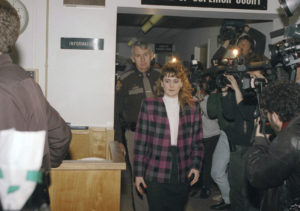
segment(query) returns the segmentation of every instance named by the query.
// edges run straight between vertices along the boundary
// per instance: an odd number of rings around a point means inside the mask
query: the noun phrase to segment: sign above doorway
[[[64,5],[71,5],[76,6],[80,5],[89,6],[105,6],[105,0],[64,0]]]
[[[154,5],[161,5],[178,6],[182,6],[187,7],[185,6],[197,7],[201,7],[222,8],[238,9],[259,10],[267,10],[267,0],[141,0],[142,5],[143,4]]]

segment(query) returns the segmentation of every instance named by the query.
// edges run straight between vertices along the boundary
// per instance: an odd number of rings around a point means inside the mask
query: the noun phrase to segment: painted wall
[[[141,5],[141,0],[106,0],[106,4],[105,8],[99,7],[67,7],[63,5],[63,0],[48,0],[49,4],[49,28],[48,51],[46,48],[46,22],[47,0],[23,0],[29,11],[30,15],[30,21],[27,30],[21,35],[17,45],[19,56],[19,63],[26,68],[39,68],[40,84],[43,90],[47,92],[47,96],[51,104],[59,111],[66,121],[70,122],[74,125],[85,125],[110,128],[113,128],[114,92],[115,62],[116,48],[116,24],[117,12],[145,13],[150,14],[156,13],[166,15],[224,18],[267,19],[273,19],[278,16],[276,11],[279,6],[279,2],[272,0],[268,0],[268,11],[255,11],[227,9],[227,10],[207,8],[194,8],[186,7],[182,8],[167,6],[166,7]],[[98,50],[94,51],[86,50],[66,50],[60,49],[60,40],[62,37],[93,38],[104,38],[104,50]],[[45,80],[46,70],[48,67],[48,77],[46,82]],[[46,60],[46,52],[48,52],[48,56]]]
[[[45,0],[26,0],[22,2],[25,4],[29,14],[29,21],[26,30],[21,34],[20,34],[15,47],[15,51],[12,53],[12,57],[15,63],[19,64],[26,69],[38,69],[39,81],[41,85],[42,90],[45,91],[45,75],[46,53],[46,5],[47,5]]]

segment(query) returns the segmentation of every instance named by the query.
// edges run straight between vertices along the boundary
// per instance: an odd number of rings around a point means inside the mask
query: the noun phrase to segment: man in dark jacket
[[[262,94],[261,108],[266,112],[272,129],[277,133],[277,137],[271,142],[258,132],[257,133],[255,145],[249,149],[249,153],[247,167],[247,177],[251,184],[256,187],[264,190],[264,195],[260,209],[264,211],[281,211],[286,207],[298,204],[298,209],[294,209],[299,211],[300,205],[300,85],[293,82],[283,82],[279,81],[266,87]]]
[[[5,1],[1,1],[0,8],[0,100],[1,104],[0,109],[0,130],[12,128],[21,131],[36,131],[43,130],[47,131],[45,143],[44,156],[42,166],[46,171],[49,171],[51,167],[58,167],[66,155],[71,137],[71,133],[70,129],[58,113],[48,102],[44,96],[38,84],[33,79],[29,77],[23,69],[13,63],[8,53],[12,50],[18,37],[20,24],[18,15],[14,9]]]
[[[227,129],[226,133],[231,146],[230,158],[228,172],[228,178],[230,186],[230,193],[231,211],[251,211],[256,210],[250,199],[251,199],[248,191],[249,187],[247,183],[245,172],[245,167],[246,153],[251,144],[251,138],[254,125],[254,114],[256,107],[256,97],[253,90],[248,90],[247,92],[239,87],[238,82],[232,75],[225,75],[230,82],[222,92],[222,109],[224,118],[229,121],[233,121],[233,126]],[[254,74],[254,71],[248,74]],[[227,89],[229,86],[231,89]]]
[[[23,69],[13,63],[8,53],[10,53],[14,46],[19,34],[20,22],[17,12],[7,1],[0,1],[0,103],[0,130],[6,130],[11,128],[15,128],[15,130],[24,132],[29,131],[46,131],[46,133],[42,165],[44,172],[49,173],[51,167],[58,167],[66,156],[71,138],[71,131],[57,111],[50,105],[44,96],[42,91],[37,83],[33,79],[29,77]],[[45,184],[45,191],[47,195],[47,184]]]

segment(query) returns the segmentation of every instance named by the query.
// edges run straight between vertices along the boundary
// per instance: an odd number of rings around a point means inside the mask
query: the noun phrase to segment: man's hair
[[[140,47],[142,49],[149,49],[152,54],[152,48],[150,44],[145,42],[139,41],[135,41],[132,46],[131,49],[131,53],[133,56],[134,48],[136,47]]]
[[[299,114],[300,114],[300,85],[294,82],[288,81],[277,81],[275,82],[270,84],[266,87],[264,89],[261,96],[261,108],[262,108],[271,113],[276,112],[279,116],[280,120],[284,122],[289,121],[294,117]]]
[[[1,0],[0,3],[0,52],[4,53],[8,53],[11,52],[14,46],[19,34],[20,26],[20,22],[19,17],[16,10],[5,0]]]
[[[248,35],[243,35],[245,36],[240,36],[242,37],[238,38],[237,45],[240,41],[245,40],[247,40],[250,44],[250,48],[253,52],[255,48],[255,42],[252,37],[251,37]]]

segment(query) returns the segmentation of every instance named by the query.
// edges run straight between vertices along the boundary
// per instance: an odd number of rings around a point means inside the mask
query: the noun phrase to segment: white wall
[[[208,43],[208,39],[210,39],[211,47],[210,46],[211,52],[209,56],[207,57],[211,58],[217,48],[217,36],[219,33],[220,27],[206,27],[208,28],[195,29],[187,30],[183,33],[178,36],[177,37],[175,43],[174,43],[176,47],[176,51],[181,60],[186,61],[190,61],[192,53],[193,55],[194,53],[194,48],[195,46],[200,47],[207,44]]]
[[[39,78],[39,82],[43,91],[45,91],[45,78],[46,44],[46,0],[25,0],[23,2],[28,10],[29,16],[29,20],[28,25],[26,29],[19,37],[15,46],[16,50],[13,54],[13,59],[15,63],[17,63],[26,69],[38,69]]]
[[[96,7],[67,7],[63,5],[63,0],[50,1],[49,48],[49,66],[48,99],[63,115],[66,120],[74,125],[82,125],[108,127],[113,127],[114,88],[116,36],[116,7],[112,5],[112,1],[106,1],[106,8]],[[104,38],[104,50],[66,50],[60,49],[60,41],[61,37],[90,38]]]
[[[46,62],[46,10],[47,0],[23,0],[29,11],[30,19],[29,25],[26,31],[21,35],[17,45],[20,59],[18,63],[27,68],[38,68],[40,71],[40,83],[43,90],[47,89],[49,102],[59,111],[66,121],[70,122],[75,125],[85,125],[112,128],[113,124],[114,96],[114,87],[116,43],[116,24],[117,12],[145,13],[150,14],[157,13],[167,15],[222,18],[267,19],[273,19],[278,16],[276,10],[279,6],[279,2],[272,0],[268,0],[268,11],[251,11],[245,10],[202,8],[162,6],[149,6],[141,5],[141,0],[106,0],[106,5],[104,8],[98,7],[65,7],[62,0],[49,0],[49,49],[48,64]],[[104,38],[104,50],[64,50],[60,49],[60,37],[65,37]],[[45,73],[46,66],[48,65],[48,84],[46,88]]]

